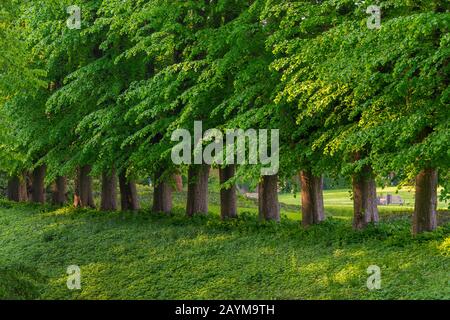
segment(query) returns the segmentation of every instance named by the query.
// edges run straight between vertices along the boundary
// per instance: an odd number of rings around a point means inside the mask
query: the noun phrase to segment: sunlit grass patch
[[[220,208],[216,203],[210,206],[210,216],[186,217],[182,203],[176,203],[171,215],[155,214],[146,209],[139,212],[100,212],[92,210],[61,209],[12,204],[0,210],[0,266],[10,271],[19,266],[27,272],[0,279],[0,288],[10,287],[7,281],[16,281],[21,289],[14,291],[1,291],[2,298],[77,299],[350,299],[448,298],[447,281],[448,276],[450,224],[442,225],[437,231],[414,238],[410,234],[410,218],[393,219],[361,232],[352,231],[351,216],[334,210],[324,223],[302,230],[299,221],[301,213],[284,209],[281,223],[263,223],[259,221],[256,207],[239,208],[239,218],[221,222],[219,215]],[[382,290],[371,291],[366,288],[367,267],[371,265],[378,265],[382,272]],[[66,285],[68,265],[77,265],[81,268],[82,290],[69,290]]]

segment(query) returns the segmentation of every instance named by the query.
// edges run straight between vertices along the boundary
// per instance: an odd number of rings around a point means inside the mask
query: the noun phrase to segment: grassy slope
[[[450,223],[445,225],[435,232],[411,239],[409,217],[401,215],[364,232],[352,232],[348,211],[327,211],[333,215],[325,224],[306,230],[299,229],[299,222],[285,217],[298,217],[299,213],[289,212],[290,207],[283,209],[284,219],[280,225],[257,223],[255,215],[256,209],[253,203],[240,199],[240,219],[232,222],[221,222],[218,217],[217,195],[211,195],[211,217],[184,218],[182,207],[177,208],[172,217],[153,214],[147,211],[139,213],[103,213],[65,208],[57,210],[27,205],[12,205],[7,202],[0,202],[0,298],[75,299],[235,299],[241,298],[260,299],[388,299],[424,298],[449,299]],[[69,291],[66,286],[66,267],[73,264],[80,265],[82,273],[82,291]],[[382,271],[382,290],[370,291],[366,288],[367,267],[371,265],[378,265]],[[180,204],[184,195],[177,195],[176,201]]]

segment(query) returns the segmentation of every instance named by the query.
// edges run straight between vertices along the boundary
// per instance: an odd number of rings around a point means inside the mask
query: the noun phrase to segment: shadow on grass
[[[46,280],[35,268],[29,267],[19,264],[16,265],[0,266],[0,300],[27,300],[40,298],[40,289],[46,284]]]
[[[298,222],[285,218],[278,224],[259,222],[254,212],[241,212],[238,219],[221,221],[216,211],[209,216],[185,217],[183,208],[176,208],[171,215],[153,213],[147,210],[136,212],[102,212],[69,208],[44,208],[36,206],[10,204],[9,208],[1,211],[3,232],[15,226],[14,232],[6,233],[0,241],[0,261],[8,261],[7,268],[10,279],[18,284],[19,296],[34,298],[53,299],[279,299],[287,298],[308,299],[442,298],[446,292],[441,282],[445,274],[450,246],[446,245],[450,231],[450,225],[444,225],[436,231],[413,238],[410,234],[409,217],[402,217],[388,223],[384,222],[360,232],[353,231],[349,221],[331,217],[322,224],[306,229],[301,229]],[[366,287],[367,267],[371,264],[379,265],[383,271],[383,290],[370,293]],[[66,286],[66,267],[73,264],[79,265],[82,273],[82,291],[69,291]],[[26,273],[11,274],[14,265],[26,267]],[[30,275],[34,272],[46,282],[42,285]],[[16,291],[8,291],[4,297],[14,297]]]

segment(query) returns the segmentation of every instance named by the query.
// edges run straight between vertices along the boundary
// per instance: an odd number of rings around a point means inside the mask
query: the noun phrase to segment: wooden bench
[[[404,205],[404,201],[401,197],[397,195],[398,196],[391,196],[391,198],[388,204],[400,205]]]
[[[396,195],[386,194],[388,195],[384,196],[377,197],[377,204],[380,205],[391,205],[389,204],[398,205],[404,205],[405,202],[404,201],[400,196]]]

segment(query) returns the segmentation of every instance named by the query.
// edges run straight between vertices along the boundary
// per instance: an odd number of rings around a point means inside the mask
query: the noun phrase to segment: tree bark
[[[32,197],[32,174],[31,172],[27,172],[24,174],[25,180],[26,190],[27,196],[27,200],[30,201],[31,201]]]
[[[415,187],[415,202],[412,231],[413,235],[416,235],[423,232],[436,230],[437,224],[437,197],[438,175],[438,169],[428,168],[423,170],[416,176]]]
[[[259,216],[261,220],[267,220],[280,221],[280,205],[278,201],[278,175],[273,175],[269,176],[263,176],[262,180],[259,184],[258,189]]]
[[[52,186],[52,203],[55,205],[59,206],[63,206],[67,201],[67,181],[66,177],[62,176],[58,176]]]
[[[20,202],[24,202],[28,200],[28,197],[26,181],[26,175],[24,174],[19,175],[21,176],[16,176],[12,177],[8,180],[8,184],[7,195],[9,200],[11,201]]]
[[[28,188],[27,183],[27,173],[23,172],[21,176],[19,188],[19,201],[25,202],[29,200]]]
[[[302,225],[306,227],[311,225],[320,223],[325,219],[323,199],[323,180],[322,176],[318,177],[313,175],[312,172],[308,170],[309,171],[301,171],[300,175],[301,185],[302,211]]]
[[[379,221],[379,217],[376,198],[376,184],[373,176],[371,167],[366,165],[362,170],[362,172],[354,174],[352,178],[353,192],[354,214],[353,227],[357,230],[362,230],[371,222],[375,223]]]
[[[183,183],[182,176],[179,174],[175,174],[174,177],[175,182],[176,186],[176,191],[178,192],[182,192],[183,190]]]
[[[201,165],[190,165],[188,172],[188,188],[187,203],[186,210],[187,216],[192,216],[195,214],[208,214],[208,182],[210,167],[211,166],[203,164]]]
[[[18,202],[20,201],[19,196],[20,178],[17,176],[12,176],[8,181],[8,186],[7,195],[9,200],[12,201]]]
[[[77,169],[75,180],[74,197],[74,206],[77,207],[84,208],[88,207],[95,208],[95,205],[93,197],[92,182],[92,177],[89,175],[91,171],[91,165],[86,165]]]
[[[158,173],[154,180],[155,182],[154,187],[152,212],[159,212],[170,213],[172,209],[172,186],[165,181],[161,181],[162,173]]]
[[[237,207],[236,186],[234,183],[232,186],[226,189],[222,186],[220,190],[221,210],[221,219],[236,218],[237,216]],[[234,177],[235,173],[236,167],[235,165],[228,165],[223,168],[219,168],[219,173],[221,186]]]
[[[119,174],[119,183],[121,198],[121,211],[136,211],[140,209],[135,182],[127,179],[125,171],[124,171]]]
[[[35,168],[32,173],[32,199],[31,197],[32,202],[37,203],[45,203],[45,186],[44,182],[46,171],[46,165],[42,165]]]
[[[117,184],[115,171],[114,169],[110,172],[102,172],[102,183],[101,200],[101,204],[100,211],[113,211],[117,210],[117,204],[116,200],[117,196]]]

